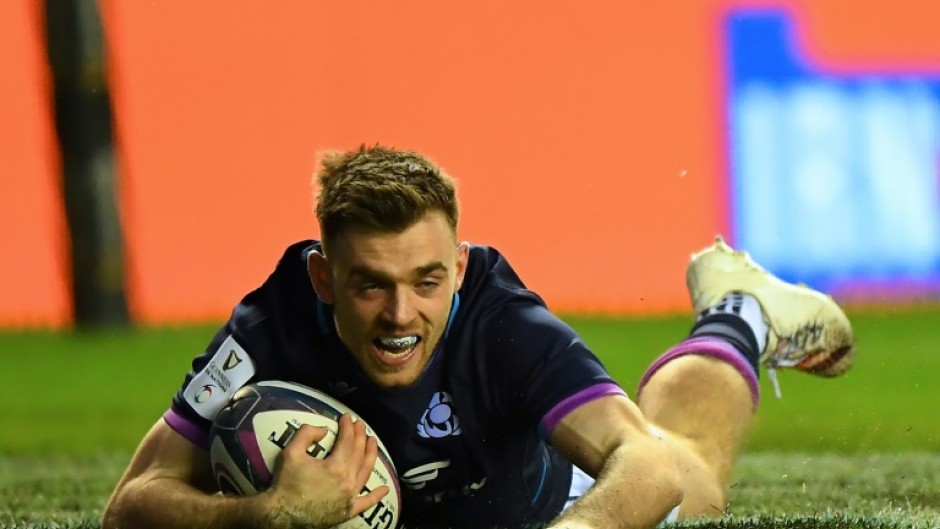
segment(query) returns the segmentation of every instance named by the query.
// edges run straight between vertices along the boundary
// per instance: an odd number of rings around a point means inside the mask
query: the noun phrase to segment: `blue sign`
[[[737,245],[750,251],[757,261],[787,280],[804,282],[825,289],[920,285],[940,292],[940,179],[938,175],[940,137],[940,64],[937,72],[884,73],[876,71],[850,74],[830,72],[820,65],[812,64],[798,43],[793,15],[782,11],[733,12],[727,19],[728,111],[733,228]]]

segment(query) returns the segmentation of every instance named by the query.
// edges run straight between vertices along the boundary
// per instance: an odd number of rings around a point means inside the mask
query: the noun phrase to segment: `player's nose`
[[[416,305],[413,298],[409,293],[407,289],[400,288],[396,288],[391,296],[389,296],[385,312],[385,316],[389,322],[400,328],[407,328],[417,315]]]

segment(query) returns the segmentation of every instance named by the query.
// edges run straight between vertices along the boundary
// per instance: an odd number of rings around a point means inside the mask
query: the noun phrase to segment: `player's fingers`
[[[364,487],[372,473],[378,453],[376,440],[372,437],[367,437],[363,460],[358,468],[355,481],[356,487],[360,490]]]
[[[344,452],[342,460],[348,470],[350,479],[355,480],[358,475],[358,471],[362,463],[364,455],[367,435],[366,436],[364,421],[358,419],[354,424],[350,418],[349,429],[353,432],[348,446],[348,450]]]
[[[350,514],[350,518],[354,517],[361,513],[366,511],[375,505],[388,494],[389,490],[388,486],[383,485],[363,496],[359,496],[353,499],[351,503]]]
[[[295,456],[305,454],[311,445],[323,439],[328,432],[327,428],[315,426],[308,424],[303,424],[294,434],[285,446],[283,452],[285,456]]]
[[[367,445],[368,436],[366,432],[365,422],[360,419],[353,424],[354,436],[352,450],[348,462],[351,468],[358,469],[362,463]]]
[[[329,458],[334,459],[345,459],[346,454],[349,450],[349,444],[353,435],[351,419],[349,414],[342,414],[338,420],[338,432],[332,449]]]
[[[346,464],[348,464],[353,453],[355,446],[356,428],[353,422],[350,414],[343,414],[338,421],[338,432],[337,437],[329,457],[335,461],[339,460]]]

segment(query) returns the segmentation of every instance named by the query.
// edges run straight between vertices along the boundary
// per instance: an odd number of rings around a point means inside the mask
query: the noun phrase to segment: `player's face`
[[[445,214],[434,211],[400,233],[381,233],[348,229],[331,242],[326,259],[315,255],[310,262],[311,277],[322,300],[333,304],[336,325],[340,338],[371,380],[381,387],[409,386],[417,380],[427,365],[444,332],[449,317],[454,293],[461,287],[468,258],[467,244],[457,245]]]

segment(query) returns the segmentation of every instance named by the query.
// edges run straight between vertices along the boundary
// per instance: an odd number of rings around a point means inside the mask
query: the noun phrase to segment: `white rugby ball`
[[[328,429],[327,435],[308,450],[312,457],[323,458],[330,452],[338,433],[338,420],[342,414],[349,413],[356,420],[363,420],[348,407],[323,392],[295,383],[279,381],[265,381],[243,387],[237,391],[216,416],[210,432],[210,457],[214,475],[221,491],[241,495],[254,494],[270,486],[276,460],[283,447],[303,423]],[[397,526],[401,510],[400,489],[396,471],[388,451],[372,429],[366,424],[367,434],[377,439],[378,456],[362,495],[382,485],[388,486],[389,492],[377,505],[337,527],[344,529],[393,529]]]

